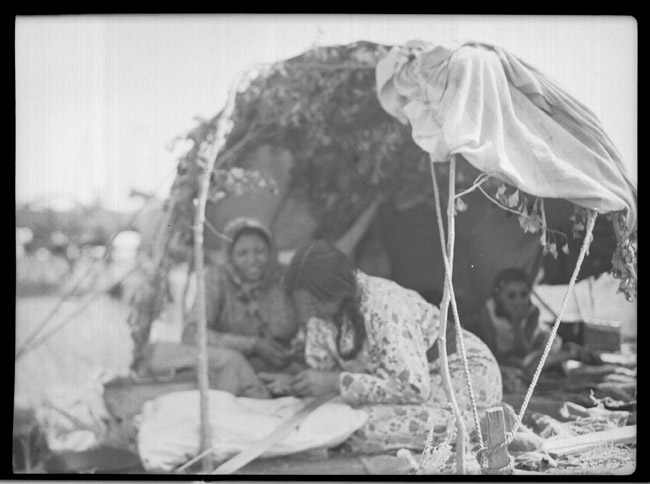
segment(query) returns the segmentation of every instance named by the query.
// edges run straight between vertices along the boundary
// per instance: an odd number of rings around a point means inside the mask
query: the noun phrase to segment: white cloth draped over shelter
[[[455,154],[460,154],[476,168],[534,196],[566,199],[579,206],[602,213],[626,211],[628,231],[636,230],[636,185],[613,144],[604,131],[595,114],[541,73],[499,47],[476,43],[455,44],[447,46],[414,41],[403,47],[394,47],[376,66],[376,76],[379,101],[384,109],[404,123],[410,122],[414,141],[432,156],[433,161],[447,161]]]

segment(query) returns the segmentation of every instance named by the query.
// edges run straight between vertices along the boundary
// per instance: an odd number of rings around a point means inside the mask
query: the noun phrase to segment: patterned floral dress
[[[452,418],[440,371],[440,359],[429,363],[426,351],[437,342],[439,323],[439,309],[425,301],[417,292],[404,288],[393,282],[356,271],[357,286],[360,292],[360,311],[364,318],[367,336],[358,355],[348,360],[342,358],[337,348],[340,333],[332,321],[313,318],[308,322],[306,341],[305,361],[312,369],[340,371],[340,386],[342,398],[351,405],[367,412],[370,418],[345,444],[349,450],[361,453],[373,453],[407,448],[417,450],[423,449],[429,430],[428,420],[433,420],[433,445],[445,439],[448,420]],[[479,338],[464,330],[463,334],[473,389],[480,417],[490,407],[502,400],[501,375],[496,360],[488,348]],[[448,358],[452,383],[468,432],[475,428],[460,352],[458,351]],[[353,345],[350,325],[344,321],[341,330],[340,345],[344,352]]]

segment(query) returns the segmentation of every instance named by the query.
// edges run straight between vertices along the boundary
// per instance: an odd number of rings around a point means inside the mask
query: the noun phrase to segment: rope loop
[[[484,446],[479,449],[476,453],[478,462],[479,462],[483,474],[511,474],[514,469],[514,460],[512,456],[508,454],[509,461],[508,465],[498,469],[491,469],[488,463],[488,458],[495,454],[498,451],[508,447],[508,446],[514,439],[514,432],[506,432],[506,439],[501,443],[491,448],[488,448]]]

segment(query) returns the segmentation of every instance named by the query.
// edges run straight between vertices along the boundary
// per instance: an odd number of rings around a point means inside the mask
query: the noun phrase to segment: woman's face
[[[270,255],[270,249],[265,240],[260,236],[256,234],[244,234],[238,238],[232,248],[230,257],[233,265],[242,278],[249,282],[255,282],[263,277]]]
[[[339,311],[342,301],[340,300],[326,302],[318,299],[308,291],[304,289],[299,289],[294,292],[294,300],[299,317],[302,322],[307,322],[310,318],[315,317],[322,319],[329,319],[335,316]]]
[[[530,292],[526,283],[518,281],[510,281],[503,286],[497,297],[507,316],[512,320],[519,320],[525,317],[530,306]]]

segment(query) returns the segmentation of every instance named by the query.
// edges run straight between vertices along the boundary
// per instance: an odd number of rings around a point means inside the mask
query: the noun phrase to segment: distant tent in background
[[[256,216],[273,227],[280,250],[289,251],[309,238],[339,239],[369,207],[380,202],[375,219],[354,253],[357,264],[368,272],[389,277],[437,302],[442,294],[444,271],[433,203],[428,152],[441,162],[454,153],[459,154],[456,175],[457,194],[470,187],[482,172],[499,174],[481,186],[504,203],[529,211],[530,218],[501,210],[476,191],[465,195],[458,205],[454,284],[458,298],[467,309],[486,298],[496,271],[515,264],[534,276],[542,264],[553,283],[567,283],[579,245],[570,232],[581,225],[584,214],[574,206],[620,211],[613,224],[599,218],[593,248],[583,265],[583,277],[612,269],[612,252],[618,275],[625,275],[623,260],[635,251],[628,236],[636,231],[636,196],[619,157],[594,116],[544,77],[499,49],[473,44],[460,52],[490,51],[490,63],[478,56],[456,63],[451,49],[433,49],[423,42],[399,49],[364,41],[348,45],[313,48],[302,55],[252,71],[237,87],[230,131],[216,161],[206,215],[205,245],[208,250],[220,246],[219,233],[227,221],[238,215]],[[139,364],[138,349],[148,337],[150,325],[165,305],[168,272],[175,262],[191,260],[193,210],[205,151],[213,142],[223,111],[210,120],[204,120],[186,136],[194,145],[180,161],[154,251],[154,275],[135,300],[130,321],[136,343],[135,368]],[[541,108],[556,125],[548,134],[562,137],[564,151],[556,155],[530,137],[523,142],[504,135],[505,144],[490,152],[481,135],[467,123],[472,119],[480,121],[490,113],[459,95],[471,82],[482,83],[484,96],[511,93],[526,116]],[[518,161],[530,156],[531,150],[546,157],[563,170],[561,178],[571,181],[584,175],[580,167],[557,161],[593,152],[598,170],[569,193],[560,189],[567,186],[528,162],[525,174],[520,172]],[[495,60],[502,63],[515,85],[490,77]],[[545,197],[546,232],[541,230],[540,204],[535,197]],[[447,69],[459,89],[447,92],[443,88]],[[447,115],[443,122],[432,113],[432,98]],[[445,187],[448,167],[440,162],[435,166]],[[411,121],[408,127],[388,113]],[[557,260],[543,254],[557,252]],[[426,79],[408,77],[429,74]]]

